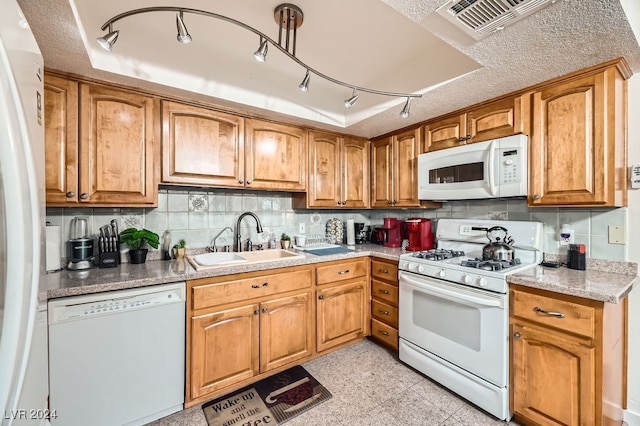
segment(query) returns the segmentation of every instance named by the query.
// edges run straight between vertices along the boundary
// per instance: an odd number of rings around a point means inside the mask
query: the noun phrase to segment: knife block
[[[99,252],[98,257],[98,268],[107,268],[114,267],[118,266],[118,258],[119,252]]]

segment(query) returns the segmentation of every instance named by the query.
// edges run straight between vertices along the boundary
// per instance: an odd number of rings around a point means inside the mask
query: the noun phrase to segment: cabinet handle
[[[392,199],[391,201],[390,199],[388,202],[389,205],[392,205],[393,203]]]
[[[539,200],[541,198],[540,195],[535,194],[535,195],[532,196],[532,199],[535,200]]]
[[[389,336],[391,334],[388,332],[383,330],[379,330],[379,333],[385,336]]]
[[[323,300],[324,298],[324,296],[323,295],[319,295],[318,299]]]
[[[565,316],[564,314],[560,312],[546,311],[539,307],[534,307],[534,311],[538,313],[550,316],[558,317],[559,318],[565,318]]]
[[[521,337],[520,333],[516,332],[516,334],[515,332],[513,336],[514,338],[515,339],[519,339]]]
[[[380,289],[379,292],[383,294],[390,295],[390,291],[382,289]]]
[[[463,142],[467,141],[467,140],[471,139],[471,135],[466,135],[466,137],[460,137],[459,136],[458,141]]]
[[[393,200],[392,204],[394,205],[398,202],[396,200]]]
[[[252,180],[247,180],[246,183],[248,185],[252,183]]]
[[[382,315],[386,315],[388,316],[392,314],[388,311],[384,311],[386,310],[379,309],[379,313],[384,314]]]
[[[254,312],[254,315],[259,315],[260,312],[257,308]]]
[[[251,286],[252,288],[257,289],[268,286],[268,282],[266,282],[260,285],[261,284],[252,284]]]
[[[239,179],[238,181],[240,184],[244,184],[244,180],[243,179]]]
[[[339,275],[342,275],[350,272],[350,271],[348,268],[347,270],[341,271],[338,272]]]
[[[88,194],[84,193],[83,192],[80,196],[81,199],[87,199],[89,197]]]
[[[75,192],[71,191],[70,191],[66,193],[66,197],[68,198],[72,198],[75,197]]]
[[[267,313],[268,311],[269,310],[265,307],[266,308],[262,308],[262,313]]]
[[[387,274],[391,273],[389,271],[389,270],[378,269],[378,272],[381,272]]]

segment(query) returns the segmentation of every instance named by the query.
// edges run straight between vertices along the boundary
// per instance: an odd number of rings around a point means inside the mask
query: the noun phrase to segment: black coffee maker
[[[354,223],[355,239],[355,243],[358,244],[363,244],[367,242],[367,232],[365,228],[365,224],[363,223]]]

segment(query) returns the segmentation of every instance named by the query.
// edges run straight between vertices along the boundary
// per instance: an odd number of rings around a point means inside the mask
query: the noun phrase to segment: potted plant
[[[289,249],[291,244],[291,239],[286,233],[282,233],[280,242],[281,244],[281,248],[284,249]]]
[[[159,235],[146,229],[128,228],[120,233],[120,241],[126,244],[130,247],[129,254],[131,263],[136,264],[145,263],[148,251],[146,247],[148,245],[154,248],[158,248],[159,244]]]
[[[185,255],[186,251],[186,240],[184,239],[180,239],[178,243],[173,246],[173,252],[174,258],[179,259],[183,259]]]

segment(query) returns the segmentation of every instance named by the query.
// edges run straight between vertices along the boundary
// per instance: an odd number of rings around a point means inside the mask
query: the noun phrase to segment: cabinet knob
[[[266,308],[262,308],[262,313],[267,313],[268,311],[269,310],[265,307]]]
[[[519,339],[521,337],[520,333],[516,332],[516,334],[515,332],[513,336],[514,338],[515,339]]]
[[[324,296],[323,295],[319,295],[318,298],[318,299],[323,300],[324,298]]]
[[[86,199],[88,198],[88,194],[86,193],[82,193],[80,196],[81,199]]]
[[[388,316],[392,314],[388,311],[387,311],[380,309],[379,312],[380,313],[384,315],[387,315]]]
[[[244,180],[243,179],[239,179],[238,181],[240,184],[244,184]]]
[[[254,315],[259,315],[260,312],[257,308],[254,312]]]
[[[388,290],[380,289],[379,292],[382,293],[386,295],[390,295],[390,291]]]
[[[75,192],[71,191],[70,191],[66,193],[66,197],[68,198],[72,198],[75,197]]]
[[[248,184],[248,185],[252,183],[252,180],[248,180],[247,179],[246,184]]]
[[[540,195],[536,195],[538,194],[532,196],[533,201],[534,200],[539,200],[541,198]]]
[[[378,273],[379,272],[387,274],[391,273],[389,271],[389,270],[384,269],[384,270],[382,269],[378,269]]]

